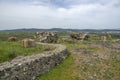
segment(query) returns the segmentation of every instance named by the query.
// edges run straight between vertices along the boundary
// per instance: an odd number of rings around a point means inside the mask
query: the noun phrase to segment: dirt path
[[[81,80],[120,80],[120,52],[119,48],[120,48],[119,46],[116,46],[112,44],[106,43],[99,43],[101,44],[95,43],[91,43],[93,44],[88,44],[87,43],[86,48],[76,48],[72,50],[71,51],[72,54],[75,61],[75,65],[78,71],[78,78],[76,79]],[[89,50],[88,48],[89,46]]]

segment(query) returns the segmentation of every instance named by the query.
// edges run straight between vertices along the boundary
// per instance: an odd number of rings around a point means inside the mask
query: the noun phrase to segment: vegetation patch
[[[74,65],[74,61],[72,55],[69,55],[61,64],[57,66],[52,70],[44,74],[38,78],[36,79],[39,80],[76,80],[77,78],[77,74],[78,74],[76,69]]]
[[[103,43],[104,42],[98,41],[98,42],[91,40],[87,41],[72,41],[74,42],[61,41],[60,44],[62,44],[66,45],[69,51],[71,51],[71,55],[65,60],[64,59],[63,63],[56,67],[56,68],[45,74],[40,76],[37,80],[119,80],[120,78],[120,66],[120,51],[117,49],[112,49],[108,47],[104,46],[106,45],[106,42]],[[107,41],[110,45],[108,46],[113,46],[111,45],[114,43]],[[117,48],[117,45],[116,46]],[[75,51],[77,52],[74,52]]]
[[[34,47],[30,47],[26,48],[22,47],[22,46],[21,42],[12,42],[4,41],[0,41],[0,63],[6,61],[12,60],[14,58],[18,56],[25,56],[35,54],[40,53],[44,51],[49,51],[55,49],[52,47],[40,45],[38,45]]]
[[[115,33],[116,34],[111,34],[112,38],[111,38],[106,41],[105,42],[100,40],[101,39],[100,36],[104,34],[97,34],[93,37],[86,41],[72,40],[68,35],[68,33],[58,33],[59,37],[59,44],[62,44],[67,46],[67,48],[71,53],[61,64],[57,66],[53,69],[37,78],[37,80],[119,80],[120,78],[120,55],[119,42],[114,42],[112,41],[120,38],[120,35]],[[5,61],[10,60],[20,55],[22,55],[24,56],[39,53],[43,51],[47,51],[52,50],[51,47],[45,46],[40,46],[25,48],[22,47],[20,42],[8,42],[7,40],[11,35],[17,37],[19,41],[20,40],[27,37],[28,38],[30,38],[34,37],[31,35],[34,33],[0,33],[0,62],[4,62]],[[63,39],[64,37],[64,41]],[[67,37],[67,41],[66,39]],[[76,53],[75,51],[76,49]]]

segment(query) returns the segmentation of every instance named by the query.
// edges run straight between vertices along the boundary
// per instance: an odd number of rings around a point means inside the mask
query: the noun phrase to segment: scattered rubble
[[[79,69],[78,76],[80,80],[100,80],[98,79],[107,80],[107,79],[110,80],[108,79],[113,80],[119,80],[120,76],[119,78],[119,72],[114,72],[118,70],[116,69],[115,68],[114,61],[119,64],[120,58],[120,53],[119,55],[120,51],[119,46],[116,46],[119,45],[117,43],[119,42],[114,42],[116,43],[105,41],[104,43],[103,41],[95,42],[93,41],[91,45],[89,46],[89,44],[86,44],[87,47],[83,48],[73,48],[75,49],[71,50],[72,56],[73,54],[73,59],[74,59],[76,64],[76,68]],[[94,50],[96,51],[91,52],[88,50],[88,46],[93,48],[96,48],[97,46],[98,50]],[[115,47],[115,45],[114,45],[112,44],[117,44]],[[109,76],[109,77],[107,76],[108,74]],[[115,71],[112,70],[114,69]]]
[[[34,38],[39,40],[40,42],[47,43],[56,43],[58,39],[58,37],[56,33],[54,32],[36,32]]]

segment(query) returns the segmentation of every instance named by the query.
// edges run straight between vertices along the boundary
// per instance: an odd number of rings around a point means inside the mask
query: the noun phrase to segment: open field
[[[52,47],[40,45],[36,45],[35,47],[31,47],[25,48],[22,46],[21,40],[25,38],[32,38],[32,33],[8,33],[10,34],[6,33],[0,33],[0,63],[3,62],[11,60],[16,57],[19,56],[25,56],[35,54],[40,53],[44,51],[47,51],[55,49]],[[11,36],[15,36],[19,39],[18,40],[14,42],[8,41],[8,37],[10,37]]]
[[[25,56],[35,54],[40,53],[44,51],[54,50],[53,49],[53,48],[48,46],[38,45],[34,47],[32,47],[26,48],[22,47],[21,42],[14,42],[0,41],[0,62],[8,61],[13,59],[14,58],[18,56]]]
[[[114,43],[108,42],[109,45],[105,44],[107,43],[99,42],[77,42],[73,44],[64,43],[68,48],[71,54],[70,55],[62,64],[56,67],[56,68],[40,77],[36,80],[119,80],[120,78],[120,46],[116,47],[117,45],[116,46],[112,46],[112,44],[116,44]],[[111,45],[113,48],[112,50],[111,47],[106,47]]]
[[[102,41],[98,41],[99,38],[98,37],[91,40],[85,41],[75,41],[77,40],[69,41],[61,41],[60,44],[62,44],[66,45],[70,53],[71,53],[65,61],[64,61],[58,66],[54,69],[47,73],[39,77],[37,80],[119,80],[120,78],[120,45],[120,41],[116,42],[112,42],[112,40],[116,39],[116,37],[113,38],[108,41],[104,42]]]
[[[113,41],[120,38],[114,34],[116,36],[114,36],[110,39],[107,41],[100,41],[100,35],[87,41],[80,41],[74,40],[66,41],[61,39],[64,38],[69,38],[68,34],[59,33],[59,39],[58,43],[61,44],[66,45],[68,50],[70,54],[62,63],[50,71],[37,78],[37,80],[119,80],[120,78],[120,41]],[[11,60],[9,58],[9,56],[13,58],[20,54],[21,55],[28,55],[28,53],[32,54],[33,52],[35,53],[43,51],[47,50],[46,49],[44,45],[44,47],[38,46],[34,48],[23,49],[20,45],[20,41],[14,42],[8,42],[7,40],[7,34],[6,33],[2,33],[2,34],[6,34],[6,35],[6,36],[1,35],[0,42],[0,53],[4,54],[2,56],[0,55],[0,59],[2,59],[3,58],[1,61]],[[24,33],[25,37],[21,36],[24,34],[19,33],[19,35],[17,34],[15,34],[19,39],[20,40],[26,37],[31,38],[32,38],[33,33]],[[8,58],[5,60],[3,60],[5,59],[2,57]],[[9,34],[12,35],[12,33]],[[18,54],[13,54],[16,53]],[[6,55],[7,53],[7,57]]]

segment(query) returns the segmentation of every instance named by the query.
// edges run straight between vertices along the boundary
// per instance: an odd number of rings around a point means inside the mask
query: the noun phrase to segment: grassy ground
[[[65,42],[63,41],[59,43],[66,45],[68,49],[71,53],[71,55],[66,59],[58,66],[56,68],[45,74],[44,74],[37,79],[38,80],[119,80],[120,78],[120,50],[118,49],[113,49],[118,45],[113,46],[113,48],[106,47],[106,46],[110,46],[115,43],[107,42],[110,44],[108,45],[103,43],[98,41],[99,42],[89,41],[85,41],[79,42],[81,41]]]
[[[25,38],[33,38],[34,33],[32,32],[0,32],[0,63],[6,61],[12,60],[14,58],[20,55],[21,56],[25,56],[38,53],[49,50],[53,50],[53,48],[51,47],[46,46],[42,46],[42,45],[34,47],[24,48],[22,47],[21,40]],[[10,42],[9,43],[8,38],[12,36],[17,37],[17,42]]]
[[[34,47],[24,48],[22,47],[21,42],[12,42],[4,41],[0,41],[0,62],[8,61],[20,55],[23,56],[32,55],[30,54],[35,54],[45,51],[49,50],[53,50],[52,46],[51,48],[47,46],[39,45]]]
[[[49,50],[53,50],[53,48],[51,47],[39,45],[41,46],[39,46],[28,48],[23,48],[20,41],[25,38],[33,38],[34,34],[35,36],[34,32],[0,32],[0,64],[2,62],[11,60],[16,57],[20,55],[23,55],[24,56],[38,53]],[[17,37],[17,42],[8,42],[8,38],[12,36]],[[66,34],[64,33],[58,33],[59,36],[64,35]]]
[[[98,42],[92,40],[98,40],[101,38],[98,36],[88,41],[78,41],[74,40],[62,41],[64,40],[60,39],[59,43],[62,44],[66,45],[68,49],[71,54],[59,65],[57,66],[53,69],[48,72],[37,78],[37,80],[120,80],[120,49],[119,43],[112,43],[112,41],[106,42]],[[43,51],[48,50],[48,46],[47,49],[45,46],[41,47],[38,46],[33,48],[26,48],[26,49],[21,47],[21,43],[19,42],[7,42],[7,38],[11,36],[15,36],[19,39],[28,38],[32,38],[33,33],[0,33],[0,62],[7,61],[5,60],[10,60],[19,55],[31,55],[33,52],[36,53]],[[59,33],[60,38],[67,38],[65,37],[69,38],[66,33]],[[115,38],[115,39],[119,37],[117,36],[113,37]],[[65,34],[66,36],[64,36]]]
[[[17,40],[20,40],[26,38],[33,38],[34,33],[32,32],[0,32],[0,41],[8,41],[8,38],[12,36],[17,37]]]
[[[52,70],[50,72],[46,73],[42,76],[37,79],[38,80],[76,80],[78,75],[76,74],[78,74],[77,71],[77,70],[74,65],[74,61],[72,55],[69,55],[66,60],[63,61],[60,65],[56,67]]]

